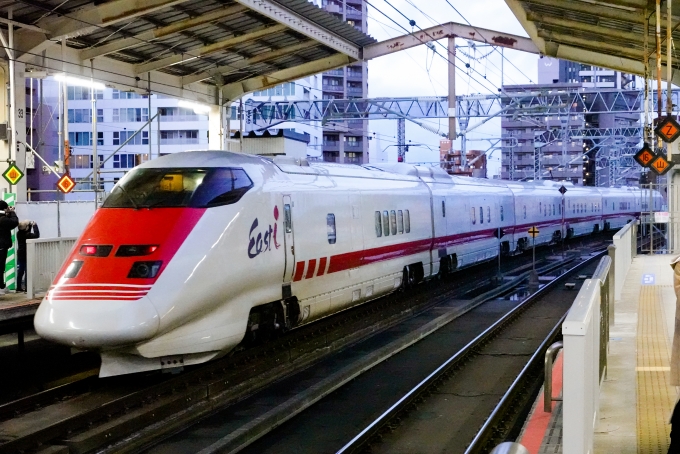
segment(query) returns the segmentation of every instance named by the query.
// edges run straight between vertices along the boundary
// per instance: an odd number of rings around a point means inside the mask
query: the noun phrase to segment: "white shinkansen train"
[[[540,231],[536,244],[545,244],[569,237],[619,228],[648,208],[649,199],[658,211],[664,202],[662,195],[633,188],[585,188],[565,183],[566,195],[559,194],[560,182],[524,183],[453,177],[438,169],[403,164],[364,166],[326,164],[300,165],[289,159],[268,159],[219,151],[192,151],[165,156],[138,166],[119,181],[100,209],[96,212],[60,270],[35,316],[35,328],[41,337],[73,347],[98,351],[102,358],[100,377],[201,363],[227,353],[248,336],[265,336],[275,330],[295,327],[418,282],[506,254],[518,253],[530,247],[528,229],[535,225]]]

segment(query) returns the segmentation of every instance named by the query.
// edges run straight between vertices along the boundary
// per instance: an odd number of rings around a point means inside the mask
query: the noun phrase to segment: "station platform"
[[[610,326],[610,337],[607,374],[601,386],[599,419],[594,436],[594,454],[617,453],[663,454],[668,451],[670,428],[669,420],[678,395],[676,387],[670,385],[670,362],[675,313],[676,298],[673,287],[673,271],[670,264],[675,255],[641,255],[634,258],[624,284],[620,299],[614,304],[615,318],[614,325]],[[553,412],[543,412],[543,393],[541,392],[518,440],[532,454],[562,453],[562,402],[553,402]],[[557,396],[562,387],[561,354],[553,367],[553,396]]]
[[[37,295],[34,299],[29,299],[26,294],[21,292],[17,293],[10,290],[4,294],[0,294],[0,323],[23,317],[34,315],[44,295],[43,294]]]

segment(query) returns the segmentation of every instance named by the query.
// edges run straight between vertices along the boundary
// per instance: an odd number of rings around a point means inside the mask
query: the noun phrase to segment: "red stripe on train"
[[[296,267],[293,279],[293,281],[300,281],[302,278],[305,266],[306,261],[296,262]]]

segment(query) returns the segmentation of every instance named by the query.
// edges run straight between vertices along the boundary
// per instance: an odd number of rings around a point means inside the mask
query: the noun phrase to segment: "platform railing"
[[[562,326],[564,356],[563,377],[563,454],[585,454],[593,451],[594,430],[598,420],[600,385],[606,375],[610,317],[610,313],[614,308],[610,306],[612,289],[616,284],[615,268],[611,257],[605,256],[601,260],[592,278],[585,280]]]
[[[620,299],[625,277],[631,265],[637,249],[637,219],[625,225],[621,230],[614,235],[613,240],[613,244],[615,248],[614,266],[615,274],[615,294],[614,296],[616,300]]]
[[[53,280],[76,241],[77,237],[70,237],[68,238],[58,238],[28,239],[26,243],[27,260],[26,264],[27,270],[27,297],[31,299],[35,297],[36,294],[47,291]]]

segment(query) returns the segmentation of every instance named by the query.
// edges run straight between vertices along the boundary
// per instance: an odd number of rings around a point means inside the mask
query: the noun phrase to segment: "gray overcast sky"
[[[368,0],[368,33],[379,41],[405,34],[404,27],[409,31],[451,21],[465,23],[465,18],[474,26],[526,36],[525,32],[503,0],[447,0],[422,0]],[[435,46],[438,55],[424,45],[416,48],[369,61],[368,93],[371,98],[382,97],[447,96],[447,82],[446,39]],[[519,84],[536,83],[538,57],[534,55],[512,50],[504,50],[505,60],[503,66],[500,50],[494,52],[492,47],[464,48],[457,50],[461,59],[456,58],[456,95],[496,93],[501,84],[501,67],[504,68],[504,84]],[[439,160],[438,146],[440,137],[411,122],[407,122],[406,140],[429,145],[434,152],[424,147],[411,149],[406,157],[407,162],[430,162]],[[371,161],[382,156],[391,161],[396,161],[396,147],[387,148],[385,156],[381,154],[381,150],[396,143],[396,120],[370,121],[369,128],[371,135],[375,131],[377,140],[373,140],[371,146]],[[488,142],[474,139],[500,137],[500,121],[494,120],[469,135],[468,149],[486,149],[490,146]],[[448,132],[447,120],[423,120],[424,123],[444,134]],[[496,172],[500,165],[500,150],[493,152],[489,167],[489,177]],[[468,41],[456,38],[457,46],[468,46]],[[417,27],[411,27],[405,17],[416,21]],[[470,63],[470,69],[465,67],[466,63]],[[455,148],[461,147],[458,140]],[[471,126],[478,120],[471,120]],[[464,18],[455,11],[454,6]]]

